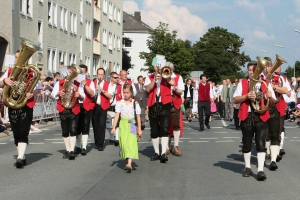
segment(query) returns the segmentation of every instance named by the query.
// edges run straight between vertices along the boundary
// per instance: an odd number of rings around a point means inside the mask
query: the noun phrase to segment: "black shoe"
[[[210,129],[210,125],[208,124],[206,124],[207,129]]]
[[[232,118],[228,121],[232,122],[233,119]]]
[[[168,160],[168,158],[166,154],[165,153],[161,155],[160,158],[160,162],[163,163],[167,162]]]
[[[72,150],[69,154],[69,160],[74,160],[75,158],[74,152]]]
[[[154,157],[153,155],[150,159],[151,161],[155,161],[160,159],[160,156],[156,153],[155,152]]]
[[[279,155],[282,156],[286,154],[284,149],[280,149]]]
[[[108,144],[110,145],[114,145],[114,141],[112,140],[110,140]]]
[[[66,151],[64,154],[63,159],[69,159],[69,156],[70,152]]]
[[[120,141],[116,140],[115,139],[114,144],[116,147],[119,146],[119,142]]]
[[[236,130],[240,130],[241,128],[240,127],[236,127]]]
[[[269,170],[275,171],[277,168],[278,170],[278,168],[277,164],[273,161],[270,163]]]
[[[141,128],[141,130],[144,130],[145,129],[145,125],[142,125]]]
[[[76,147],[74,153],[76,154],[80,154],[81,152],[81,148],[80,147]]]
[[[276,162],[280,162],[278,161],[282,160],[282,156],[278,155],[277,154]]]
[[[17,159],[15,164],[16,168],[22,168],[23,166],[23,160],[19,158]]]
[[[104,151],[104,148],[103,147],[99,147],[98,150],[99,151]]]
[[[86,149],[82,148],[81,151],[81,155],[86,155],[87,154]]]
[[[264,172],[263,171],[259,171],[257,175],[257,180],[260,181],[264,181],[266,178],[266,176]]]
[[[200,127],[199,131],[204,131],[204,128],[202,127]]]
[[[252,174],[252,170],[249,168],[245,168],[243,173],[243,177],[250,177]]]

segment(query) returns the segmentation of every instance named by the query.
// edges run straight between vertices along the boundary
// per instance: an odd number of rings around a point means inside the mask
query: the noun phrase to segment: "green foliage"
[[[290,79],[292,77],[294,77],[294,71],[294,67],[288,66],[288,67],[285,71],[284,73],[287,78]],[[298,61],[296,61],[295,66],[295,72],[296,76],[295,77],[300,77],[300,62]]]
[[[183,78],[190,75],[190,72],[193,71],[194,65],[194,59],[191,49],[192,51],[191,41],[184,41],[180,39],[176,39],[177,35],[176,31],[169,32],[168,25],[164,23],[160,22],[159,26],[155,29],[149,29],[149,33],[150,35],[147,41],[147,45],[150,51],[149,53],[145,52],[140,52],[140,58],[146,60],[145,66],[147,67],[142,70],[152,72],[154,71],[152,64],[152,60],[157,54],[164,55],[166,60],[172,62],[174,66],[176,72],[180,73]]]
[[[241,66],[244,66],[246,62],[250,61],[250,57],[243,52],[240,52],[240,48],[242,47],[243,43],[243,39],[237,35],[229,32],[225,29],[220,27],[216,27],[208,30],[208,31],[193,47],[193,53],[195,56],[195,62],[196,70],[205,72],[203,73],[208,76],[210,80],[217,82],[221,82],[221,79],[225,77],[228,78],[232,77],[234,79],[245,74],[239,74],[241,70]]]
[[[128,71],[128,69],[130,69],[132,67],[131,62],[131,57],[127,54],[129,54],[129,51],[125,50],[127,49],[122,48],[122,70],[124,70]]]

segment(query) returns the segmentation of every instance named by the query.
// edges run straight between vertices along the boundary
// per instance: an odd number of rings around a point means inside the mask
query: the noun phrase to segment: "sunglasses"
[[[113,79],[117,79],[119,77],[112,77]]]

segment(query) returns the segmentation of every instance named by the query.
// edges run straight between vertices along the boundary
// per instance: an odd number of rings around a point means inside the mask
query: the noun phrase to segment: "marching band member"
[[[78,115],[80,112],[80,108],[79,101],[84,101],[85,97],[84,90],[80,83],[75,80],[67,80],[75,69],[77,67],[73,64],[72,66],[67,66],[68,70],[70,74],[66,79],[59,80],[58,84],[55,85],[51,94],[54,98],[58,99],[57,104],[57,109],[59,112],[61,122],[62,134],[66,149],[66,151],[63,157],[64,159],[75,160],[74,150],[76,141],[76,137],[78,133],[78,120],[79,116]],[[64,103],[64,99],[68,97],[69,94],[72,98],[77,98],[74,107],[70,109],[65,107]],[[63,88],[65,81],[72,81],[72,84],[68,92]]]
[[[146,91],[148,92],[148,103],[149,111],[150,129],[150,133],[155,153],[153,157],[151,157],[151,161],[160,160],[161,163],[165,163],[169,159],[165,153],[168,145],[168,140],[170,120],[170,114],[172,98],[171,92],[171,88],[174,84],[174,79],[170,77],[166,78],[161,77],[161,75],[157,66],[154,66],[156,73],[151,74],[146,77],[145,84]],[[162,156],[159,151],[159,139],[161,133]]]
[[[132,85],[133,89],[133,96],[136,96],[137,90],[136,92],[136,87],[135,87],[133,82],[132,81],[127,79],[127,71],[123,70],[121,70],[119,75],[120,75],[119,81],[117,86],[116,101],[119,101],[123,99],[124,98],[123,93],[123,88],[124,84],[128,84]],[[118,135],[119,129],[117,126],[115,133],[115,141],[114,145],[117,146],[119,145]]]
[[[285,112],[287,105],[282,97],[280,98],[274,107],[270,107],[270,112],[271,116],[268,122],[268,133],[266,141],[266,145],[268,150],[270,144],[271,158],[271,163],[269,169],[274,170],[278,169],[276,162],[279,162],[281,160],[281,156],[279,155],[280,151],[280,147],[281,141],[283,145],[284,135],[284,124]],[[291,89],[286,78],[280,75],[281,70],[279,66],[272,75],[271,83],[276,96],[284,94],[290,97]],[[264,58],[270,62],[266,67],[264,71],[264,75],[266,76],[268,72],[272,69],[272,60],[268,56]]]
[[[181,97],[185,88],[184,85],[183,80],[180,74],[178,74],[172,73],[171,79],[172,78],[174,78],[174,86],[171,86],[172,96],[171,110],[170,129],[172,130],[172,134],[170,131],[170,137],[174,136],[174,145],[172,151],[173,154],[177,156],[181,156],[183,154],[182,153],[179,149],[180,130],[181,130],[183,123],[180,123],[183,121],[180,107],[182,103],[182,99]],[[173,63],[169,62],[166,62],[166,66],[169,66],[174,73],[174,67]],[[169,149],[168,147],[166,153],[169,154]]]
[[[235,92],[233,96],[234,98],[233,100],[235,104],[240,103],[240,107],[238,115],[241,121],[241,127],[243,136],[242,139],[243,145],[242,150],[244,154],[245,168],[243,174],[244,177],[248,177],[252,174],[250,162],[251,158],[252,139],[255,133],[255,140],[257,152],[258,168],[257,180],[261,181],[266,179],[266,176],[263,170],[265,158],[265,142],[267,131],[267,121],[270,117],[268,108],[265,112],[261,113],[256,112],[252,106],[250,106],[250,100],[254,101],[256,99],[256,95],[253,91],[249,91],[249,87],[251,78],[256,78],[253,75],[258,62],[254,61],[250,61],[247,66],[249,78],[245,78],[239,83]],[[256,88],[260,89],[263,93],[264,99],[270,98],[270,103],[273,103],[275,98],[276,98],[273,90],[270,84],[266,81],[268,88],[268,92],[265,92],[266,87],[265,84],[255,83]],[[266,102],[260,103],[262,104]],[[259,76],[259,74],[256,75]]]
[[[97,78],[94,82],[96,89],[97,96],[95,98],[96,106],[93,113],[92,118],[92,123],[94,131],[95,147],[99,151],[104,151],[104,144],[106,127],[107,117],[107,112],[110,107],[110,99],[113,97],[115,89],[111,85],[110,83],[104,80],[105,74],[105,70],[102,68],[98,68],[97,73]]]
[[[80,110],[78,122],[77,146],[75,149],[75,153],[77,154],[81,153],[81,155],[86,155],[86,150],[88,139],[90,127],[90,122],[93,111],[95,105],[92,98],[94,97],[95,93],[95,86],[93,82],[89,79],[87,78],[81,82],[81,86],[85,89],[84,90],[86,97],[84,101],[79,101],[80,106]],[[79,65],[83,73],[83,74],[87,75],[87,66],[85,65]]]
[[[14,138],[14,142],[17,148],[18,155],[17,156],[16,162],[15,164],[16,168],[21,168],[25,165],[27,164],[25,157],[25,154],[26,148],[28,144],[28,137],[32,120],[33,114],[33,108],[35,104],[34,98],[33,97],[33,93],[26,93],[27,101],[26,105],[23,108],[17,109],[12,108],[8,107],[8,113],[9,119],[13,133]],[[12,68],[9,68],[0,79],[0,86],[2,89],[5,85],[14,86],[14,82],[11,77],[10,79],[9,77],[12,71]],[[15,63],[17,63],[20,52],[21,51],[17,51],[15,54]]]

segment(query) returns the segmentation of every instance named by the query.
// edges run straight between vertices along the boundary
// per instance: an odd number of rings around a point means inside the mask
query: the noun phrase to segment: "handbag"
[[[211,112],[214,113],[217,111],[216,105],[213,101],[213,103],[211,103]]]

